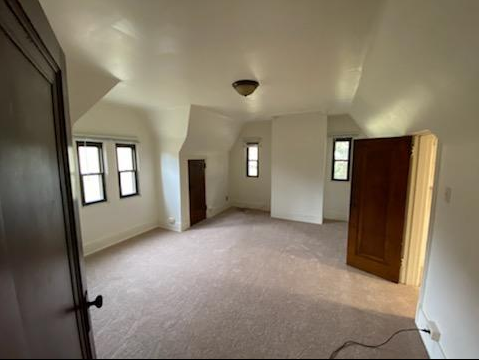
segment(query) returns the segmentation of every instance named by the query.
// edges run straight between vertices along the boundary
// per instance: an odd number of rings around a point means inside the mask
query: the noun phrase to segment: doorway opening
[[[425,266],[435,181],[438,140],[436,136],[429,132],[402,137],[355,140],[352,182],[350,219],[349,226],[347,264],[393,282],[420,287]]]
[[[206,191],[205,176],[206,160],[188,160],[189,191],[190,217],[190,225],[192,226],[206,219],[207,217]]]
[[[407,216],[405,231],[403,251],[403,258],[401,270],[400,283],[417,287],[422,286],[429,236],[435,185],[437,156],[438,148],[438,138],[433,134],[427,131],[414,136],[414,144],[411,162],[410,179],[408,195]]]

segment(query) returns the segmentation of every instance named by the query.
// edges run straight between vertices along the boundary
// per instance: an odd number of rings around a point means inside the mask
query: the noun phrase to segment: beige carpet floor
[[[103,309],[91,311],[98,356],[105,358],[327,358],[333,350],[349,339],[378,344],[398,329],[414,327],[413,319],[418,295],[416,289],[391,283],[345,266],[347,225],[340,222],[329,222],[322,226],[270,219],[268,214],[254,211],[242,211],[234,209],[180,234],[158,229],[86,258],[89,294],[103,294],[105,301]],[[418,334],[410,333],[401,335],[381,350],[351,348],[342,353],[341,357],[356,358],[428,358]]]

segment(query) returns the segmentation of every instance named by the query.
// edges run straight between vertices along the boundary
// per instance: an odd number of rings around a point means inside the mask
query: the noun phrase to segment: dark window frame
[[[351,158],[352,152],[353,138],[349,137],[344,137],[340,138],[333,138],[333,142],[332,165],[332,175],[331,177],[332,181],[343,182],[349,182],[351,179]],[[337,142],[348,142],[349,144],[348,160],[340,160],[335,158],[336,146]],[[335,178],[335,171],[336,163],[347,163],[347,178],[345,179],[339,179]]]
[[[80,183],[82,202],[82,206],[88,206],[103,203],[108,201],[106,186],[105,171],[104,159],[103,148],[103,142],[83,141],[77,141],[78,170],[80,177]],[[92,173],[82,174],[80,158],[80,146],[94,147],[98,148],[100,169],[100,173]],[[103,192],[103,199],[101,200],[90,202],[86,202],[85,198],[84,177],[87,176],[101,176]]]
[[[259,178],[260,176],[260,171],[259,152],[260,147],[259,143],[247,143],[246,148],[246,174],[247,178]],[[258,148],[258,159],[256,160],[250,160],[250,154],[249,156],[250,148],[250,147],[255,146]],[[256,162],[257,166],[257,175],[250,175],[249,168],[250,161],[251,162]]]
[[[116,163],[117,165],[118,179],[119,191],[120,199],[124,199],[133,197],[140,196],[140,189],[139,184],[138,173],[137,148],[135,144],[120,143],[116,143],[115,146]],[[132,149],[133,157],[133,170],[128,170],[120,171],[119,169],[118,148],[128,148]],[[136,192],[134,194],[122,195],[121,174],[124,173],[134,173],[135,183]]]

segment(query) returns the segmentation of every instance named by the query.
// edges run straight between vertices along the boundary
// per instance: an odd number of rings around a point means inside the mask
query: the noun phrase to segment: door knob
[[[87,302],[87,307],[89,308],[93,306],[94,306],[99,309],[102,308],[103,304],[103,296],[99,295],[100,296],[97,296],[95,300],[90,302]]]

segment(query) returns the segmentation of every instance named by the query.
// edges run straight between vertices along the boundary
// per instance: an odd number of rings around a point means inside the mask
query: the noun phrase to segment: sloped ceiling
[[[200,106],[192,105],[190,113],[188,135],[182,148],[182,152],[187,153],[195,153],[206,154],[212,152],[229,152],[234,143],[238,138],[242,125],[241,123],[225,116],[220,115],[213,112]]]
[[[161,109],[196,104],[240,120],[262,119],[277,115],[299,112],[320,111],[331,113],[343,113],[349,109],[356,92],[361,75],[364,57],[371,35],[374,22],[381,6],[382,0],[248,0],[236,1],[214,0],[159,0],[155,1],[109,0],[81,0],[75,1],[41,0],[42,5],[69,59],[79,62],[84,60],[104,72],[104,78],[112,77],[121,81],[107,95],[108,100],[147,108],[156,107]],[[231,87],[232,82],[242,78],[256,78],[262,84],[254,95],[246,99],[239,96]],[[70,80],[72,86],[80,88],[76,93],[86,97],[93,88],[81,82],[81,76],[74,76]]]
[[[85,61],[77,61],[74,59],[67,58],[67,69],[69,92],[70,112],[72,124],[77,121],[96,104],[108,94],[120,81],[109,73]]]
[[[393,0],[386,3],[373,43],[366,58],[362,77],[352,110],[352,115],[366,133],[371,136],[382,136],[399,135],[428,129],[434,132],[445,141],[462,141],[477,134],[479,111],[478,103],[479,85],[479,20],[479,1],[473,0],[452,1],[448,0]]]

